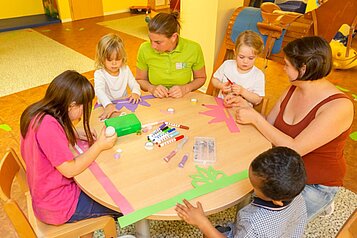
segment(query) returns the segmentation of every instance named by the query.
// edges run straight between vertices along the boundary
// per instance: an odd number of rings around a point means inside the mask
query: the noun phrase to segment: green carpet
[[[98,24],[105,27],[131,35],[145,40],[149,40],[148,35],[147,23],[145,21],[145,15],[139,15],[137,16],[130,17],[124,18],[122,18],[115,20],[101,22],[96,24]]]
[[[0,70],[1,74],[0,87],[0,97],[51,82],[54,77],[66,70],[71,69],[76,70],[81,73],[87,72],[94,69],[94,63],[91,59],[31,29],[20,30],[0,33]],[[39,68],[46,64],[46,68]]]

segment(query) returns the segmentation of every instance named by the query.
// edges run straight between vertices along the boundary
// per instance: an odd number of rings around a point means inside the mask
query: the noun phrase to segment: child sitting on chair
[[[253,105],[258,105],[261,101],[263,96],[265,96],[265,77],[263,72],[254,65],[257,56],[262,52],[264,45],[263,41],[259,34],[252,31],[243,31],[238,37],[236,41],[234,53],[235,53],[235,60],[225,60],[223,63],[214,74],[211,80],[214,87],[220,90],[218,97],[223,98],[235,96],[239,96],[243,98]],[[225,106],[232,106],[225,99]]]
[[[102,115],[100,115],[100,119],[105,119],[111,116],[113,112],[117,111],[115,106],[112,101],[128,95],[127,94],[127,86],[129,86],[132,93],[129,97],[129,103],[137,103],[141,101],[140,97],[141,93],[140,86],[136,81],[129,67],[126,65],[127,57],[122,39],[118,36],[114,34],[107,34],[101,38],[96,47],[96,56],[95,63],[97,69],[94,74],[94,80],[95,92],[99,102],[104,107],[104,111]]]
[[[306,176],[303,162],[300,156],[293,150],[286,147],[275,147],[263,153],[253,160],[249,169],[249,178],[254,190],[255,195],[252,202],[240,210],[237,216],[236,224],[232,224],[228,227],[214,227],[204,214],[201,203],[197,201],[197,208],[190,204],[187,200],[183,200],[185,205],[177,204],[176,210],[180,218],[188,223],[198,227],[207,238],[218,237],[227,237],[231,238],[246,237],[302,237],[307,222],[306,207],[301,192],[304,188],[306,180]]]

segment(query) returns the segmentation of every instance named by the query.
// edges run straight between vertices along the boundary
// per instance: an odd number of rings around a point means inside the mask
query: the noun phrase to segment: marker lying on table
[[[185,137],[180,143],[175,150],[171,151],[169,155],[163,158],[166,162],[170,162],[169,161],[172,157],[176,155],[176,154],[184,145],[188,140],[188,137]]]
[[[178,141],[184,138],[184,135],[179,135],[181,136],[178,136],[174,138],[163,142],[158,145],[160,147],[162,147],[168,144],[172,143],[176,141]]]
[[[188,154],[186,153],[183,157],[181,161],[178,165],[178,167],[183,168],[185,164],[188,159]]]
[[[166,125],[179,128],[188,130],[189,128],[190,127],[179,124],[167,122],[164,122]]]

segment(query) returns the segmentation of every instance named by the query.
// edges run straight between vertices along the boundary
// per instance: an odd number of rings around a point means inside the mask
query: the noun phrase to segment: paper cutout
[[[183,199],[191,200],[192,199],[217,190],[228,186],[244,179],[248,178],[248,172],[247,170],[234,174],[230,176],[225,175],[222,171],[214,172],[215,171],[211,166],[207,169],[212,171],[208,172],[198,172],[205,174],[223,174],[222,177],[211,182],[208,182],[194,188],[171,198],[166,200],[144,208],[135,211],[118,218],[118,222],[121,228],[127,226],[158,212],[165,210],[174,206],[178,203],[182,203]],[[196,166],[197,170],[200,167]],[[202,167],[200,170],[204,170]],[[195,175],[192,176],[196,177]]]
[[[203,104],[203,106],[212,109],[204,112],[200,112],[198,113],[213,117],[215,118],[208,122],[210,124],[212,123],[225,122],[227,126],[231,133],[235,133],[240,131],[234,119],[230,113],[227,111],[226,113],[226,109],[223,103],[223,99],[219,98],[215,98],[217,105],[211,105]]]
[[[0,129],[2,129],[8,132],[9,131],[13,130],[12,129],[8,124],[0,124]]]
[[[94,176],[97,180],[102,186],[107,193],[112,199],[119,208],[122,213],[125,214],[133,212],[134,210],[133,208],[126,198],[120,193],[112,182],[106,175],[102,169],[100,167],[94,160],[89,167],[90,170]],[[85,141],[78,140],[76,145],[75,147],[78,153],[81,154],[85,151],[88,150],[88,143]]]
[[[134,104],[129,102],[129,99],[121,99],[112,101],[113,104],[116,104],[116,108],[119,110],[125,107],[132,112],[135,112],[139,104],[143,106],[149,107],[152,105],[145,101],[148,99],[156,98],[152,95],[144,95],[146,96],[141,96],[141,100],[138,104]],[[94,107],[95,110],[98,107],[102,106],[101,104],[96,104]]]
[[[198,169],[198,174],[192,175],[189,176],[192,178],[192,184],[194,188],[195,188],[202,185],[202,184],[213,183],[219,179],[226,176],[222,171],[220,171],[214,170],[212,166],[211,166],[206,169],[196,166],[197,171]]]
[[[337,85],[335,85],[337,89],[338,89],[343,92],[349,92],[350,90]]]
[[[357,131],[353,132],[348,136],[354,141],[357,141]]]
[[[120,210],[124,215],[133,212],[134,210],[133,208],[127,199],[120,193],[112,182],[106,175],[95,161],[93,161],[89,168],[98,181],[103,187],[108,194],[119,208]]]

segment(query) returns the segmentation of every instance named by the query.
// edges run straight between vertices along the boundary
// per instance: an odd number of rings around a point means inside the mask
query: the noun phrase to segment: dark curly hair
[[[306,174],[302,158],[298,153],[291,149],[286,147],[273,147],[256,157],[251,164],[251,171],[261,179],[261,183],[260,188],[264,195],[274,200],[290,201],[299,194],[304,188],[306,181]]]

